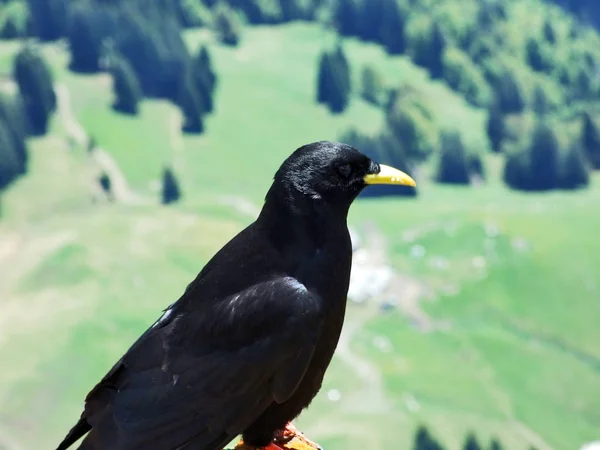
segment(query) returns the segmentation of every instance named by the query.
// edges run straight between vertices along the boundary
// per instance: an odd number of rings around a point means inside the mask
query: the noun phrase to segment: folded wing
[[[251,424],[272,402],[284,402],[295,392],[306,371],[318,340],[322,324],[322,312],[320,300],[293,277],[279,277],[253,286],[221,300],[206,302],[203,306],[190,302],[179,302],[173,305],[157,323],[142,336],[88,396],[83,417],[92,428],[81,448],[127,450],[151,448],[158,450],[221,448]]]

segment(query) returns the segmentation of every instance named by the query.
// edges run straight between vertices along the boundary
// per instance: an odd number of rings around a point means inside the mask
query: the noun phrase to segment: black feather
[[[80,418],[80,420],[76,424],[69,432],[61,444],[57,448],[56,450],[66,450],[84,435],[91,429],[91,427],[84,418]]]

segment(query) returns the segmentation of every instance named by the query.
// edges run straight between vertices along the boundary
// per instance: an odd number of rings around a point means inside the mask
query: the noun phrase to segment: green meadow
[[[288,154],[302,144],[322,139],[336,140],[350,125],[370,134],[382,127],[383,112],[355,96],[344,115],[333,115],[314,101],[316,68],[320,49],[333,43],[333,35],[312,23],[246,28],[239,48],[222,47],[203,31],[186,31],[185,40],[192,50],[207,42],[218,77],[215,112],[206,120],[206,131],[199,138],[180,134],[180,111],[165,101],[144,100],[140,116],[126,117],[113,112],[111,80],[106,75],[77,75],[67,71],[68,55],[57,45],[47,44],[44,50],[58,83],[69,89],[71,114],[116,161],[133,191],[146,202],[134,205],[91,202],[93,167],[85,148],[67,144],[68,123],[57,113],[48,136],[31,141],[31,169],[2,196],[0,228],[0,361],[0,439],[24,449],[54,448],[80,414],[85,394],[148,325],[178,296],[212,254],[252,220],[252,215],[224,202],[224,196],[259,207],[275,170]],[[381,378],[380,395],[387,401],[377,406],[358,368],[336,356],[320,395],[298,421],[305,432],[330,450],[409,448],[416,424],[425,423],[451,449],[458,449],[471,429],[485,442],[497,435],[508,449],[575,449],[584,442],[597,439],[600,421],[600,244],[600,177],[587,190],[575,193],[522,194],[509,191],[501,182],[502,160],[492,154],[485,158],[489,182],[478,187],[445,187],[429,181],[429,167],[421,173],[418,198],[359,199],[348,220],[358,231],[373,223],[384,235],[389,260],[395,271],[427,287],[417,306],[434,326],[422,331],[398,309],[380,313],[376,306],[349,305],[348,321],[362,320],[350,343],[350,350]],[[345,47],[351,66],[376,65],[390,86],[409,80],[436,103],[436,121],[461,130],[470,147],[489,151],[484,131],[485,111],[471,107],[457,94],[403,57],[386,57],[380,47],[350,39]],[[168,207],[159,205],[157,187],[164,163],[172,163],[181,185],[183,201]],[[9,56],[19,47],[0,44],[0,68],[10,67]],[[387,343],[383,350],[373,343],[383,337]]]

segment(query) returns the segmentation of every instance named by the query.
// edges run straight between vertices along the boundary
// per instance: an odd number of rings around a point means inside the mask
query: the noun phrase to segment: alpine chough
[[[210,260],[181,296],[131,347],[98,384],[87,394],[83,414],[56,450],[65,450],[85,435],[79,450],[218,450],[241,434],[240,448],[319,448],[290,423],[317,395],[339,339],[344,317],[352,258],[351,243],[346,221],[350,204],[368,184],[394,184],[415,186],[413,179],[399,170],[376,163],[353,147],[341,143],[322,141],[303,146],[295,151],[277,171],[258,218],[230,241]]]

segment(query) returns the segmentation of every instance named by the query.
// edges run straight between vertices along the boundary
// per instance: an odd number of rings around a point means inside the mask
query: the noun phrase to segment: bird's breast
[[[303,282],[308,288],[316,293],[323,303],[323,310],[325,314],[323,328],[313,359],[311,366],[326,369],[335,351],[342,329],[345,314],[350,277],[352,255],[350,242],[346,245],[337,245],[337,251],[333,252],[326,249],[317,249],[310,264],[310,268],[306,274],[308,279]],[[318,377],[318,373],[313,374]]]
[[[325,249],[316,249],[312,255],[308,256],[298,268],[295,275],[297,279],[314,292],[323,300],[325,307],[332,306],[341,302],[345,303],[347,293],[349,286],[351,263],[351,254],[346,254],[346,252],[329,252]]]

